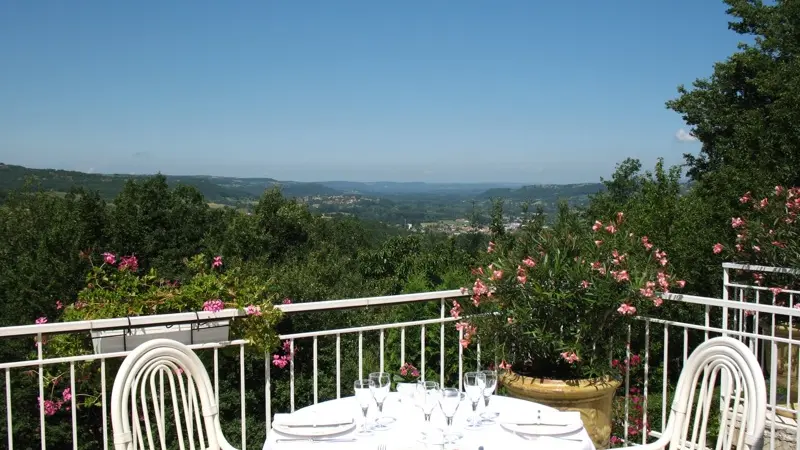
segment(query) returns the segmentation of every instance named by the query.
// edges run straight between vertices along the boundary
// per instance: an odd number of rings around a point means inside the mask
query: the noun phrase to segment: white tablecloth
[[[274,430],[270,430],[263,450],[340,449],[378,450],[378,444],[385,444],[388,450],[412,450],[441,447],[428,447],[417,441],[425,425],[422,412],[419,408],[401,401],[398,393],[391,393],[384,405],[384,415],[398,419],[387,431],[375,431],[371,436],[359,437],[357,442],[275,442],[279,438],[292,438],[282,435]],[[594,450],[595,448],[586,430],[582,429],[568,438],[581,441],[546,437],[524,438],[507,431],[497,423],[474,430],[465,429],[466,421],[472,414],[470,402],[465,401],[459,407],[454,420],[453,429],[462,433],[464,437],[453,445],[448,445],[447,450],[476,450],[481,446],[486,450],[537,449]],[[363,422],[363,418],[359,405],[353,396],[321,403],[298,410],[294,414],[317,414],[326,418],[347,419],[351,417],[355,418],[359,430]],[[546,411],[553,409],[532,402],[494,395],[490,402],[489,410],[501,413],[497,420],[517,420],[536,417],[537,410]],[[438,406],[431,416],[431,425],[446,429],[445,418]],[[370,408],[369,415],[370,421],[377,417],[377,409],[374,404]],[[482,400],[477,412],[481,413],[484,409]],[[357,437],[354,432],[343,437]]]

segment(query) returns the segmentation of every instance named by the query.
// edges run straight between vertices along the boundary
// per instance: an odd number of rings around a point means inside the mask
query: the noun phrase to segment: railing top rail
[[[783,267],[766,266],[745,264],[728,262],[724,262],[721,266],[725,269],[731,269],[748,271],[755,272],[780,273],[800,275],[800,269],[795,269]]]
[[[238,309],[226,309],[218,312],[210,312],[204,311],[142,316],[134,316],[115,318],[68,322],[64,322],[0,327],[0,338],[31,336],[42,334],[71,333],[75,332],[133,328],[230,319],[245,316],[245,311]],[[432,292],[361,298],[274,305],[285,313],[295,313],[338,310],[375,306],[382,306],[462,297],[466,295],[460,290],[445,290]]]
[[[777,306],[766,304],[760,304],[731,300],[715,299],[713,298],[681,294],[667,293],[661,296],[665,300],[709,306],[735,309],[748,310],[768,314],[774,314],[786,316],[790,316],[794,318],[800,318],[800,309]]]

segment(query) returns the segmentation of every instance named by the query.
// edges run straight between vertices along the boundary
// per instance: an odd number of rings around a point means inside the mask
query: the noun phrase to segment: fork
[[[385,444],[379,444],[377,450],[387,450],[387,448]]]

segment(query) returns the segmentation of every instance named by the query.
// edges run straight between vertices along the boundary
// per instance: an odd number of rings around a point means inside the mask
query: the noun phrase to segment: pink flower
[[[504,360],[502,360],[500,364],[498,366],[499,369],[504,370],[511,370],[512,366]]]
[[[245,308],[245,312],[248,316],[249,315],[261,316],[262,314],[260,306],[254,305],[249,305]]]
[[[285,368],[287,364],[288,366],[289,360],[283,354],[283,356],[275,354],[274,356],[273,354],[273,359],[272,364],[277,367],[280,368]]]
[[[111,265],[112,265],[116,263],[116,257],[113,253],[107,252],[106,252],[101,255],[103,257],[104,263]]]
[[[720,243],[716,243],[713,247],[712,251],[713,251],[714,254],[718,254],[722,252],[724,248],[724,246]]]
[[[580,361],[580,359],[577,354],[573,352],[569,352],[565,351],[566,352],[562,352],[560,356],[564,359],[567,363],[572,364],[576,362]]]
[[[134,272],[138,270],[138,261],[136,256],[130,255],[132,256],[122,257],[118,266],[119,270],[129,270]]]
[[[616,214],[617,224],[621,224],[624,218],[624,213],[622,212],[617,212]]]
[[[502,279],[503,275],[503,271],[501,270],[493,270],[491,277],[490,275],[490,280],[496,281]]]
[[[464,311],[463,310],[461,306],[458,302],[454,300],[453,302],[453,306],[450,311],[451,317],[458,319],[460,318],[460,314]]]
[[[677,287],[680,288],[684,288],[686,283],[685,280],[677,280],[676,283]]]
[[[43,403],[44,406],[45,415],[49,416],[53,416],[55,414],[61,409],[62,405],[61,401],[44,400],[42,403],[41,397],[37,397],[37,404]]]
[[[282,304],[291,304],[292,302],[292,300],[291,299],[287,297],[282,300]]]
[[[742,204],[746,203],[750,201],[752,197],[751,198],[751,194],[749,191],[743,195],[739,200]]]
[[[59,310],[63,309],[63,303],[59,300],[57,300],[55,304],[56,304],[56,309]]]
[[[592,227],[593,232],[594,231],[597,231],[601,229],[603,226],[602,222],[601,222],[598,220],[597,219]]]
[[[636,308],[626,303],[624,303],[616,310],[622,315],[632,315],[636,314]]]
[[[763,198],[759,203],[759,209],[762,209],[769,205],[767,204],[769,203],[767,198]]]
[[[72,398],[71,389],[69,388],[67,388],[62,391],[62,397],[64,402],[67,402],[71,400]]]
[[[40,317],[35,320],[35,324],[44,324],[48,322],[48,319],[45,317]]]
[[[647,236],[643,236],[641,239],[641,241],[646,250],[650,250],[653,246],[653,244],[649,242],[649,238]]]
[[[743,219],[739,217],[737,217],[731,219],[731,225],[733,229],[738,228],[744,225],[745,223]]]
[[[508,317],[507,319],[507,323],[509,324],[513,324],[514,322],[514,318],[512,317]]]
[[[580,286],[584,289],[588,289],[591,284],[589,281],[585,280],[583,280],[582,282],[581,280]]]
[[[773,287],[771,288],[768,289],[775,295],[778,295],[783,292],[783,289],[779,287]]]
[[[221,256],[216,256],[213,258],[212,267],[213,268],[217,268],[222,266],[223,265],[222,258]]]
[[[600,247],[603,243],[603,241],[601,240],[595,240],[594,242],[597,247]]]
[[[217,312],[221,311],[224,307],[224,303],[219,299],[207,300],[209,301],[204,302],[203,307],[203,311],[213,312]]]
[[[487,249],[487,253],[493,253],[495,250],[495,243],[491,241],[490,241]]]
[[[783,193],[784,189],[782,186],[778,185],[774,187],[775,193],[776,196],[780,196]]]
[[[613,225],[609,225],[605,227],[605,230],[609,233],[613,234],[617,232],[617,228]]]
[[[657,297],[653,299],[653,302],[654,306],[659,307],[663,304],[663,300],[661,297]]]
[[[472,290],[474,295],[480,296],[488,293],[488,287],[484,284],[482,280],[478,279],[477,279],[474,284]]]
[[[522,261],[524,265],[531,268],[535,266],[536,264],[536,263],[531,257],[527,257]]]
[[[85,307],[86,305],[86,303],[82,301],[76,301],[73,306],[77,310],[79,310]]]
[[[614,277],[617,282],[623,282],[628,281],[630,280],[629,273],[625,270],[621,270],[623,271],[611,271],[612,276]]]
[[[753,250],[757,253],[761,251],[761,248],[759,246],[755,245],[753,246]]]

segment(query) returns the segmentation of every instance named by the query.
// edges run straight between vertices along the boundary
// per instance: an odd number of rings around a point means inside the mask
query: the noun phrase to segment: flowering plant
[[[735,233],[734,245],[728,245],[718,242],[712,248],[713,253],[742,264],[753,266],[774,266],[787,269],[800,270],[800,227],[798,221],[800,210],[800,187],[785,188],[781,186],[775,186],[773,190],[762,196],[757,196],[750,192],[745,193],[739,198],[739,202],[744,208],[740,215],[731,218],[731,228]],[[796,291],[799,287],[797,273],[787,270],[765,273],[754,267],[748,270],[736,271],[730,274],[731,282],[743,284],[752,283],[770,291],[759,294],[751,289],[740,292],[738,300],[759,303],[771,303],[777,306],[788,306],[787,301],[791,302],[793,296],[783,291],[789,290]],[[789,317],[785,315],[775,315],[776,323],[785,323],[789,321]],[[745,317],[753,316],[755,312],[745,309]],[[765,314],[761,319],[768,322],[771,316]],[[792,306],[796,308],[800,307],[800,302],[795,301]]]
[[[420,372],[416,367],[411,364],[406,362],[401,367],[398,373],[394,374],[393,381],[398,382],[412,383],[416,381],[420,376]]]
[[[662,305],[661,293],[686,284],[671,275],[667,255],[645,236],[637,236],[627,230],[623,212],[619,212],[612,219],[588,223],[576,213],[562,206],[553,226],[545,226],[541,216],[500,242],[490,243],[487,253],[489,264],[472,270],[476,278],[471,290],[471,301],[463,305],[455,301],[450,315],[463,319],[456,324],[463,333],[462,346],[468,347],[476,333],[484,346],[496,345],[502,360],[501,367],[525,375],[566,380],[613,375],[617,370],[609,365],[614,353],[624,352],[628,325],[637,314],[643,314]]]
[[[712,247],[713,253],[723,255],[744,263],[796,268],[800,267],[800,227],[798,227],[798,214],[800,214],[800,187],[785,188],[777,185],[772,192],[760,198],[755,196],[750,192],[745,193],[739,200],[740,204],[746,207],[741,216],[731,218],[731,227],[736,233],[735,244],[731,247],[718,243]],[[755,282],[760,285],[763,279],[755,275]]]
[[[142,274],[136,256],[119,256],[106,252],[96,261],[91,261],[91,256],[86,256],[93,264],[86,278],[86,284],[73,303],[57,301],[56,307],[62,314],[62,321],[74,321],[195,311],[207,311],[216,312],[226,308],[240,308],[247,316],[231,323],[232,333],[249,341],[250,345],[264,352],[277,347],[279,342],[275,327],[281,316],[281,310],[272,307],[277,297],[269,291],[269,284],[258,277],[244,274],[237,268],[225,268],[221,257],[207,258],[201,254],[186,261],[190,275],[182,282],[161,279],[154,269]],[[73,334],[61,334],[42,338],[42,351],[48,356],[70,356],[92,353],[91,343],[86,337]],[[89,406],[97,403],[99,399],[93,385],[96,372],[87,361],[78,367],[80,384],[87,384],[80,388],[82,404]],[[55,391],[43,403],[47,415],[54,415],[73,394],[67,390],[57,396]],[[46,384],[56,387],[65,374],[54,369],[45,374]],[[284,365],[289,361],[292,353],[284,346],[284,355],[276,357]],[[36,320],[37,324],[48,323],[46,316]]]

